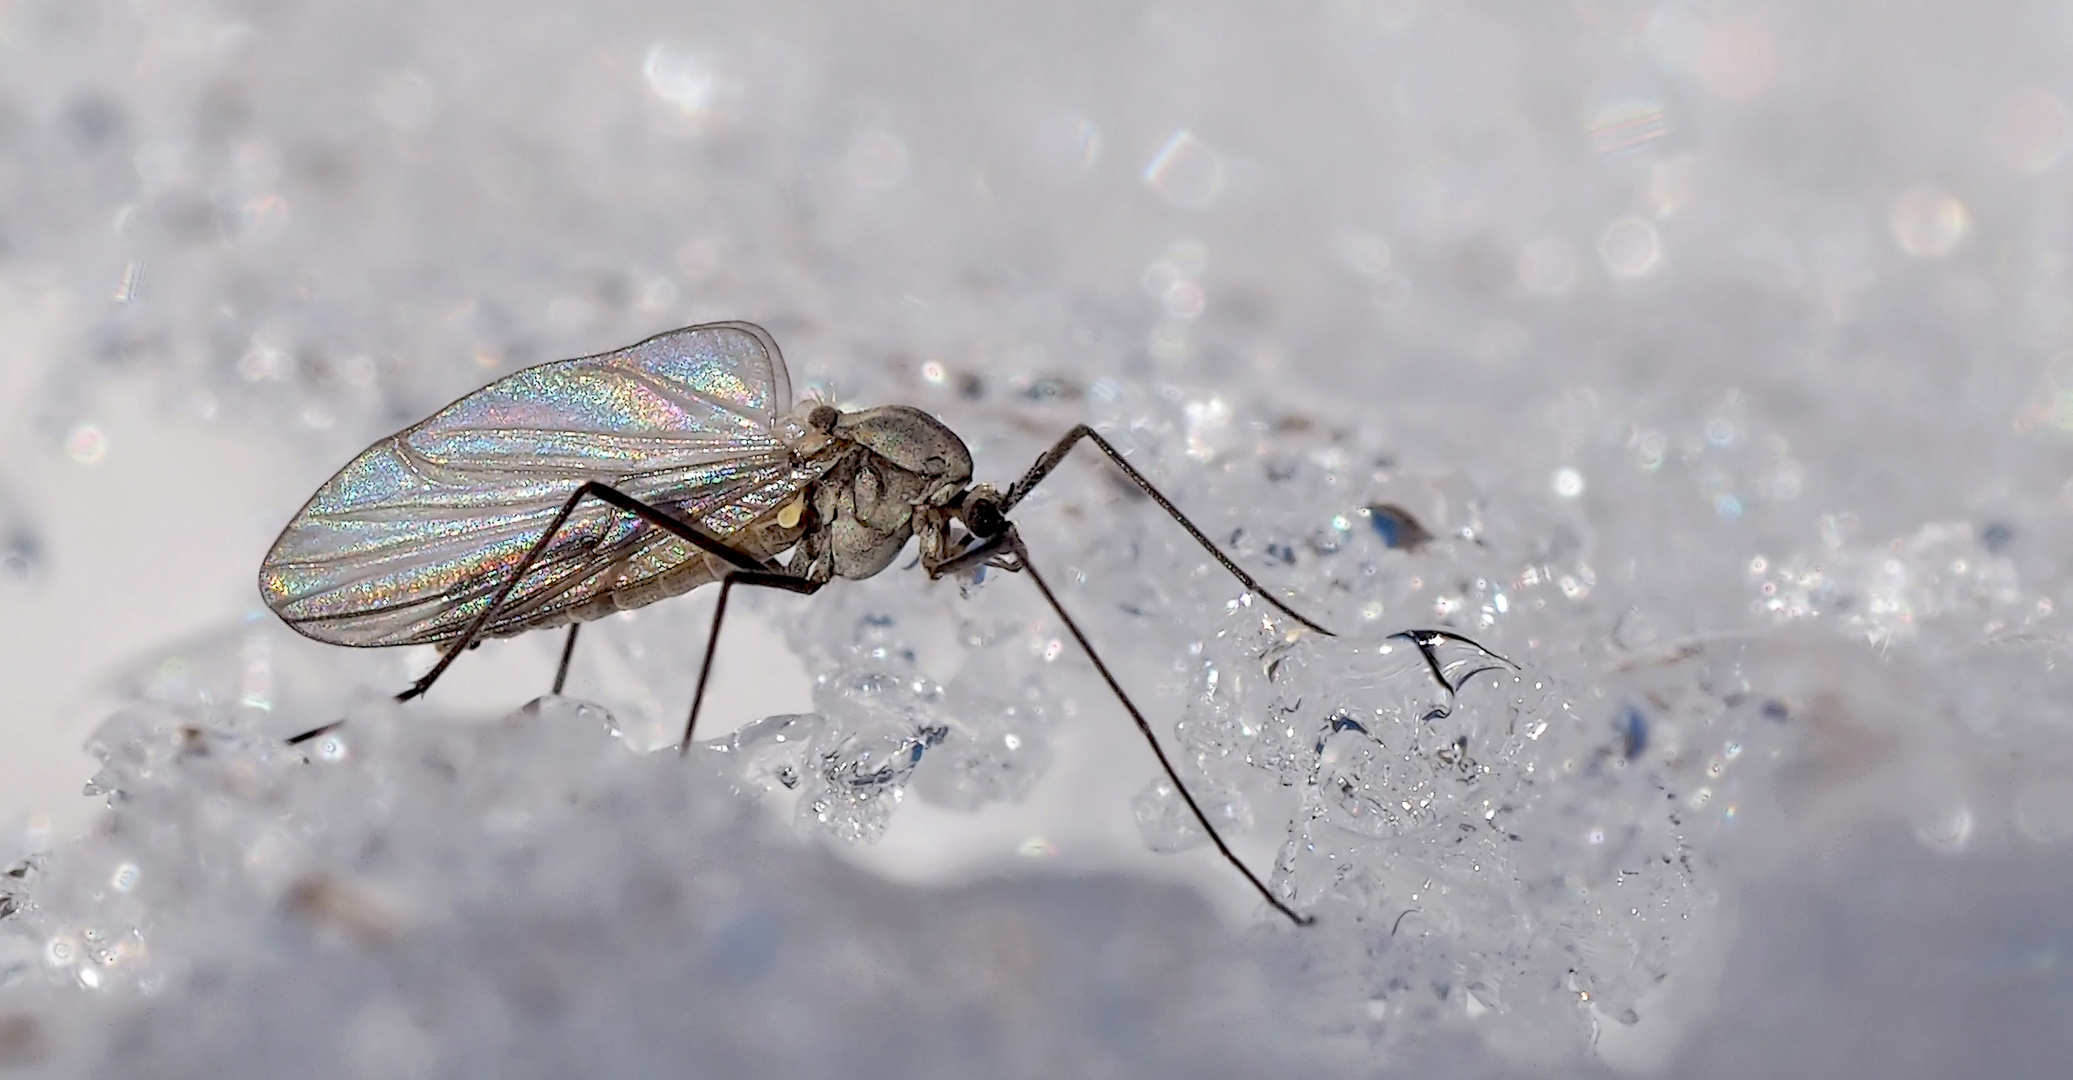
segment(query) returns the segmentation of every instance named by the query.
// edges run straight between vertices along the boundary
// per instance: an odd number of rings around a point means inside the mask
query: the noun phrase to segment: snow
[[[0,1067],[45,1076],[861,1075],[2048,1076],[2067,1056],[2073,774],[2066,653],[2070,70],[2073,24],[2057,6],[1803,3],[927,5],[18,0],[0,7],[0,585],[9,745],[0,783]],[[264,547],[311,489],[361,447],[501,373],[717,318],[758,321],[784,346],[796,386],[850,407],[911,403],[941,416],[1001,487],[1075,423],[1091,423],[1273,593],[1337,634],[1304,633],[1239,586],[1087,446],[1015,511],[1035,563],[1125,684],[1240,857],[1317,925],[1279,920],[1209,848],[1118,705],[1024,574],[932,583],[904,566],[809,597],[738,595],[701,746],[673,752],[711,617],[711,590],[593,624],[564,697],[545,697],[559,638],[523,638],[470,653],[425,703],[386,700],[431,662],[424,650],[351,651],[300,640],[261,609],[250,582]],[[1402,630],[1447,629],[1435,672]],[[344,717],[337,734],[291,749],[284,736]]]

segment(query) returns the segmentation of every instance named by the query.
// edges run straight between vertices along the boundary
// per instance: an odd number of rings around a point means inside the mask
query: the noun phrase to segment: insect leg
[[[721,629],[731,589],[738,584],[781,589],[803,595],[811,595],[825,585],[826,581],[815,581],[780,571],[752,570],[732,571],[722,579],[709,637],[683,739],[680,745],[680,755],[689,753],[695,728],[716,654]]]
[[[293,736],[285,740],[285,744],[292,746],[311,740],[328,733],[343,725],[345,721],[341,719],[320,726]]]
[[[1327,636],[1335,635],[1281,601],[1238,566],[1120,454],[1106,439],[1083,423],[1076,426],[1039,458],[1002,498],[1001,511],[1005,514],[1054,470],[1081,439],[1088,439],[1115,464],[1128,478],[1192,536],[1197,542],[1250,591],[1305,627]]]
[[[478,644],[482,633],[515,588],[585,498],[592,498],[649,522],[743,570],[769,571],[770,565],[732,547],[716,537],[601,482],[590,481],[575,491],[485,609],[426,675],[395,697],[400,702],[422,696],[462,652]],[[564,686],[580,624],[574,624],[566,642],[552,692],[559,694]],[[298,745],[337,729],[345,722],[341,719],[298,734],[285,741],[289,745]]]
[[[1009,546],[1008,533],[1004,532],[990,539],[971,547],[928,569],[931,580],[937,580],[946,576],[953,576],[986,564],[999,556],[1001,551]]]
[[[543,555],[583,500],[590,497],[648,522],[744,570],[769,571],[770,565],[730,546],[722,540],[599,481],[589,481],[576,490],[467,630],[445,651],[434,667],[396,698],[403,702],[424,695],[461,653],[473,646],[538,559]]]
[[[581,623],[571,623],[551,691],[554,695],[561,695],[569,672],[578,635],[582,625]]]
[[[1032,564],[1022,540],[1011,524],[1005,534],[1009,539],[1007,543],[1049,604],[1093,663],[1095,667],[1144,735],[1160,765],[1198,822],[1207,833],[1220,853],[1255,889],[1268,904],[1298,925],[1309,925],[1314,921],[1313,917],[1297,913],[1272,893],[1260,879],[1238,859],[1218,833],[1178,775],[1147,721]]]

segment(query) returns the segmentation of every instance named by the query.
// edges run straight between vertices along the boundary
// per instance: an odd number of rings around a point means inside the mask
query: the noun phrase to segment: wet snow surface
[[[40,803],[9,802],[0,852],[0,1069],[47,1076],[1565,1076],[2051,1076],[2073,1048],[2073,691],[2065,639],[2073,203],[2073,20],[2054,4],[1307,4],[502,4],[19,0],[0,4],[0,309],[10,450],[0,469],[0,609],[24,694],[58,683],[93,724],[94,776],[22,752],[0,784],[87,786],[107,808],[70,838]],[[1109,693],[1025,577],[930,584],[905,566],[810,597],[743,597],[761,627],[722,651],[753,704],[682,758],[672,749],[711,615],[709,593],[593,624],[566,697],[543,697],[556,641],[505,653],[489,708],[387,701],[431,655],[332,649],[297,639],[242,584],[302,496],[366,443],[515,368],[718,318],[761,322],[785,348],[795,386],[848,407],[911,402],[945,419],[1002,487],[1073,423],[1092,423],[1263,583],[1338,635],[1305,634],[1238,586],[1088,448],[1016,510],[1037,564],[1145,709],[1216,824],[1312,927],[1288,926],[1218,863]],[[66,540],[108,506],[131,507],[116,556]],[[767,718],[792,666],[811,680],[810,705]],[[59,726],[42,704],[9,717],[25,748]],[[168,608],[253,609],[198,633]],[[156,447],[218,447],[226,474]],[[1462,634],[1426,659],[1401,630]],[[282,737],[345,716],[336,734],[290,749]]]

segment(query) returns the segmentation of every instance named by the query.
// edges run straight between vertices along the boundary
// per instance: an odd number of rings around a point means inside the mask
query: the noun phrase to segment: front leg
[[[1141,490],[1172,518],[1210,555],[1248,590],[1303,626],[1327,636],[1334,636],[1331,632],[1275,597],[1231,559],[1146,478],[1131,465],[1113,445],[1086,424],[1076,426],[1040,457],[1002,499],[1000,509],[1004,513],[1011,509],[1060,464],[1075,445],[1083,439],[1090,441]]]
[[[939,580],[944,577],[957,575],[984,565],[1011,571],[1020,569],[1018,564],[1005,561],[1001,556],[1014,553],[1008,533],[1004,532],[934,564],[924,563],[931,580]]]

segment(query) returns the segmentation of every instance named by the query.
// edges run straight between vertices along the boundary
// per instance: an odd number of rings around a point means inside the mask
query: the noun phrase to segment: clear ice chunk
[[[821,749],[828,740],[831,728],[826,718],[818,714],[787,714],[767,717],[745,725],[728,738],[699,744],[703,750],[729,758],[740,780],[752,792],[796,791],[818,769]]]
[[[1131,800],[1131,808],[1147,847],[1159,853],[1176,853],[1207,844],[1209,839],[1196,816],[1171,782],[1161,775],[1148,782]],[[1219,790],[1198,779],[1189,788],[1219,834],[1227,838],[1249,832],[1255,823],[1249,800],[1234,792]]]

